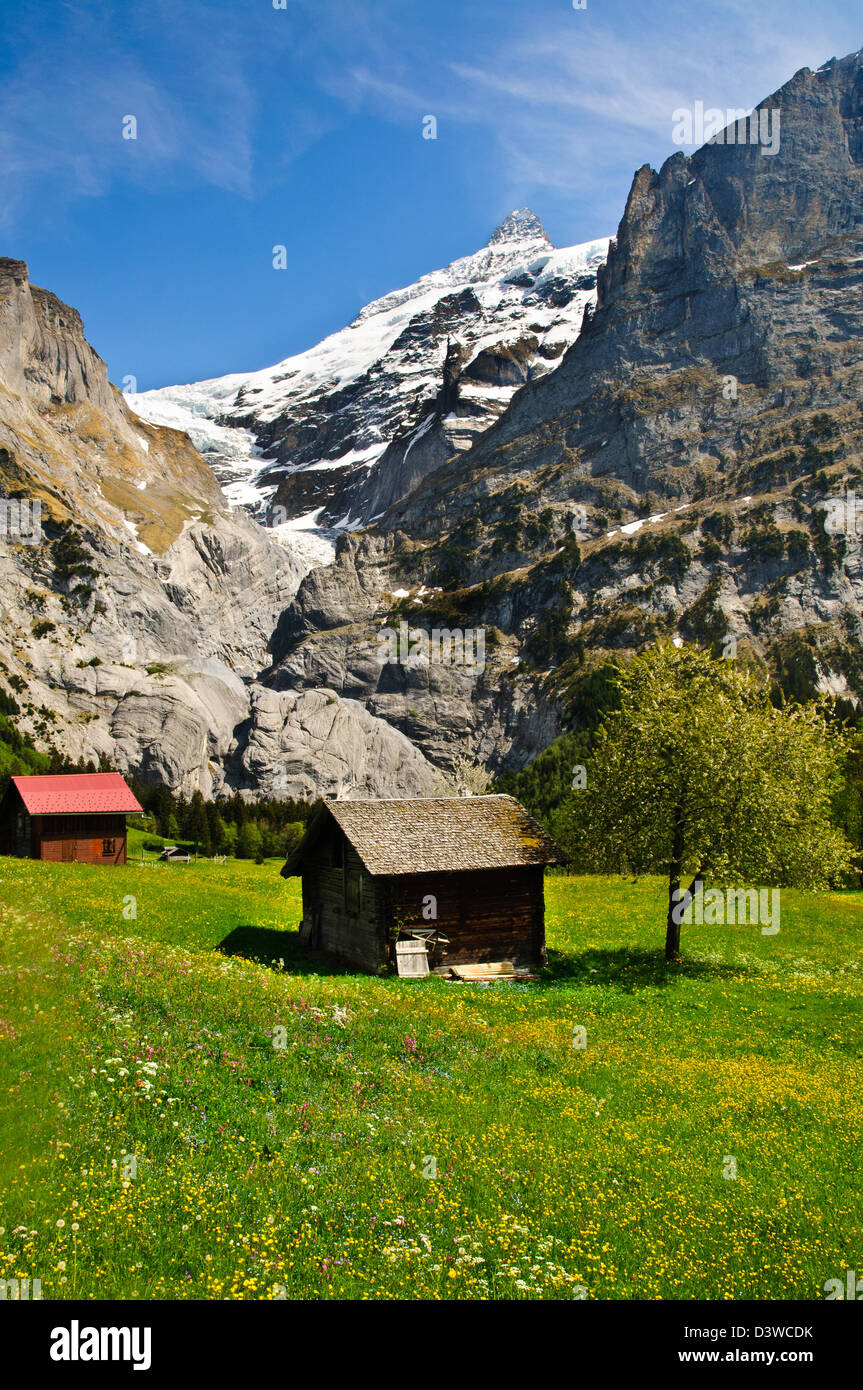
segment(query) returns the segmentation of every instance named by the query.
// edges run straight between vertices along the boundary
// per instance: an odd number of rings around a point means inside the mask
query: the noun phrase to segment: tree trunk
[[[675,810],[671,859],[669,869],[669,890],[665,956],[666,962],[678,959],[680,954],[680,902],[679,893],[685,846],[685,818],[682,806],[678,804]],[[675,920],[675,909],[679,919]]]

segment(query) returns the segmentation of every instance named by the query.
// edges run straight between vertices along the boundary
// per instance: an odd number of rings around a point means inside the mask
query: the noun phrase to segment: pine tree
[[[200,851],[207,855],[211,854],[211,843],[209,823],[203,797],[199,790],[193,794],[189,809],[187,835],[195,842],[195,851]]]

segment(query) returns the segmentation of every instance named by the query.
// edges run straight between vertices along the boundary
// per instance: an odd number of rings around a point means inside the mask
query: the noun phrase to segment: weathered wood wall
[[[540,866],[392,878],[389,882],[394,920],[403,926],[436,927],[450,940],[442,960],[443,965],[508,959],[521,964],[539,964],[545,961],[543,870]],[[429,895],[436,900],[437,918],[423,917],[423,903]]]
[[[387,962],[388,955],[385,922],[379,886],[364,868],[358,856],[339,831],[319,846],[319,852],[307,867],[302,877],[303,919],[309,933],[309,943],[369,970],[375,970]]]

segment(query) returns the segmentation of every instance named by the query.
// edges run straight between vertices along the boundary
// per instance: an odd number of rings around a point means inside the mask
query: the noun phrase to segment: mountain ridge
[[[617,235],[598,277],[597,304],[555,371],[518,391],[506,412],[462,456],[446,461],[362,534],[344,538],[332,568],[308,574],[274,635],[272,683],[300,689],[337,668],[343,685],[409,734],[434,759],[445,759],[449,720],[435,689],[447,674],[405,672],[385,690],[372,684],[369,663],[376,627],[403,610],[417,627],[440,619],[496,633],[492,667],[474,679],[465,727],[473,754],[496,771],[524,764],[553,724],[561,734],[576,717],[581,695],[604,657],[661,637],[731,643],[780,674],[792,651],[801,689],[863,699],[860,538],[825,532],[825,503],[863,476],[863,160],[863,80],[857,54],[814,72],[805,68],[761,105],[781,108],[782,140],[774,157],[750,145],[713,144],[636,172]],[[515,710],[537,709],[536,731]]]
[[[351,323],[312,348],[261,371],[153,391],[129,398],[131,406],[144,418],[185,428],[213,464],[230,500],[253,508],[264,522],[341,529],[367,524],[452,454],[461,452],[504,411],[518,387],[552,368],[580,330],[583,313],[593,299],[596,271],[607,250],[606,238],[555,251],[536,215],[523,208],[506,217],[483,248],[369,303]]]
[[[24,683],[28,728],[39,733],[39,698],[73,742],[114,757],[122,766],[181,789],[278,795],[425,795],[464,756],[494,773],[517,770],[595,710],[602,663],[653,640],[696,641],[758,663],[794,694],[830,693],[855,709],[863,697],[863,559],[858,531],[827,529],[826,513],[863,482],[863,68],[855,54],[817,70],[803,69],[762,105],[782,115],[779,150],[723,142],[637,170],[613,244],[588,243],[563,267],[532,214],[518,213],[500,242],[381,300],[349,338],[367,331],[374,364],[399,344],[390,369],[354,371],[347,382],[326,380],[322,416],[340,417],[330,435],[311,411],[306,460],[289,472],[299,441],[253,466],[271,473],[265,509],[285,508],[285,525],[262,527],[225,505],[213,474],[181,433],[133,416],[68,314],[7,277],[0,289],[0,425],[0,485],[42,490],[77,520],[94,577],[76,610],[68,577],[48,562],[67,541],[52,533],[45,556],[0,544],[0,590],[11,617],[0,643],[0,678]],[[484,663],[381,661],[381,629],[483,631]],[[249,424],[249,399],[233,380],[203,406],[218,411],[230,395],[233,425],[204,424],[237,439]],[[573,330],[547,359],[523,340],[540,316],[544,334]],[[146,658],[124,662],[116,647],[129,613]],[[501,406],[471,415],[472,399],[506,376]],[[34,591],[58,637],[28,630]],[[177,488],[159,537],[157,478]],[[352,461],[332,488],[314,477],[347,453]],[[372,402],[380,411],[380,437],[364,447],[359,428],[374,424]],[[267,428],[285,430],[284,399],[275,395]],[[306,527],[307,507],[341,533]],[[181,493],[197,477],[211,507]],[[453,449],[444,423],[452,416],[466,447]],[[410,408],[396,403],[402,370],[410,388]]]

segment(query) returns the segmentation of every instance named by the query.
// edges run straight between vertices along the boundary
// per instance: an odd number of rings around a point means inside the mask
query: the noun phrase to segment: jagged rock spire
[[[543,239],[551,244],[539,218],[528,208],[511,211],[495,230],[489,240],[489,245],[507,241],[535,239]]]

